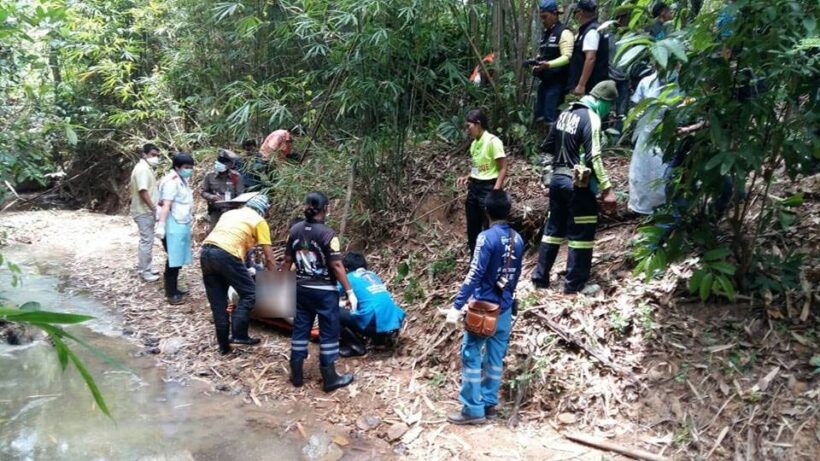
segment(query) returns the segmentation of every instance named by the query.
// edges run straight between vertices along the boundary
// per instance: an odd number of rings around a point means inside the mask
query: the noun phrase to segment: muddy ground
[[[409,313],[400,346],[394,351],[373,351],[365,358],[339,360],[339,368],[356,373],[356,384],[329,395],[321,392],[315,350],[306,368],[307,386],[297,390],[287,383],[288,335],[256,323],[252,332],[264,340],[257,348],[241,348],[228,359],[216,354],[209,310],[196,263],[183,270],[182,281],[190,290],[186,304],[171,307],[164,302],[160,285],[143,283],[135,274],[136,227],[128,217],[99,215],[82,211],[51,211],[3,213],[0,225],[10,243],[50,248],[66,261],[66,278],[73,288],[89,291],[119,311],[133,340],[168,369],[169,379],[199,380],[263,408],[288,400],[306,405],[354,439],[381,440],[379,457],[408,454],[412,459],[617,459],[621,457],[571,442],[564,435],[581,434],[672,458],[737,459],[820,459],[818,409],[820,375],[809,362],[819,354],[816,284],[803,299],[798,292],[783,310],[762,308],[760,299],[734,305],[703,304],[687,295],[680,282],[690,277],[695,258],[673,266],[663,277],[647,281],[633,277],[628,255],[638,220],[621,212],[606,217],[600,226],[592,279],[600,287],[593,295],[567,299],[554,290],[534,292],[528,282],[535,254],[529,253],[519,294],[524,308],[516,323],[505,368],[502,420],[482,427],[459,428],[445,423],[446,412],[458,409],[459,374],[458,351],[460,333],[446,329],[436,310],[449,304],[466,269],[460,194],[451,188],[430,185],[429,181],[417,183],[405,215],[379,238],[351,238],[353,246],[365,248],[371,262]],[[514,163],[511,192],[516,201],[516,223],[530,239],[536,239],[546,204],[541,187],[525,162]],[[816,204],[811,204],[794,236],[810,251],[809,271],[817,267],[818,223]],[[607,158],[617,191],[626,191],[626,158]],[[429,169],[451,170],[455,160],[444,158]],[[154,249],[157,268],[165,260],[159,245]],[[519,421],[518,427],[508,428],[510,418]],[[563,253],[555,267],[564,267]],[[285,229],[273,223],[274,233]],[[558,287],[561,273],[553,275]]]

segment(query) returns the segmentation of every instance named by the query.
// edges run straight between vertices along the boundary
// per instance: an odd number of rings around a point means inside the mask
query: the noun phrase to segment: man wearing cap
[[[209,224],[208,233],[212,230],[225,210],[222,206],[218,205],[217,202],[226,200],[230,200],[243,193],[245,188],[243,179],[237,171],[233,170],[236,155],[225,149],[219,149],[217,160],[214,163],[214,170],[208,173],[203,180],[200,195],[207,201],[208,207]]]
[[[549,195],[549,211],[539,250],[538,264],[531,278],[536,288],[548,288],[551,270],[562,242],[566,237],[569,246],[564,294],[572,294],[580,292],[589,278],[598,212],[598,205],[595,195],[599,190],[604,207],[615,207],[616,199],[601,158],[601,118],[606,116],[618,95],[614,81],[606,80],[596,85],[590,93],[561,113],[555,127],[541,146],[542,151],[554,155],[553,172]]]
[[[608,40],[604,40],[597,30],[599,26],[597,19],[597,3],[593,0],[580,0],[577,4],[574,14],[579,26],[578,33],[575,39],[569,66],[569,72],[567,90],[578,96],[586,94],[598,83],[608,78],[608,59],[609,49]]]
[[[270,205],[266,196],[260,194],[251,198],[242,208],[225,212],[222,217],[204,241],[201,253],[201,268],[207,296],[213,314],[217,340],[220,353],[227,354],[231,352],[230,343],[252,345],[261,342],[258,338],[249,337],[248,332],[250,313],[256,303],[255,284],[244,264],[244,260],[250,248],[261,244],[265,257],[266,268],[271,271],[275,270],[275,261],[271,247],[271,238],[270,231],[266,218]],[[227,309],[229,287],[233,287],[239,295],[239,301],[231,316],[230,327]]]
[[[555,0],[542,0],[539,6],[539,14],[543,27],[542,37],[540,42],[538,63],[533,69],[533,74],[540,79],[535,108],[535,121],[551,125],[556,121],[558,113],[558,107],[563,103],[568,74],[568,70],[573,44],[573,34],[565,25],[560,22],[560,14],[563,13],[563,8],[559,6]]]

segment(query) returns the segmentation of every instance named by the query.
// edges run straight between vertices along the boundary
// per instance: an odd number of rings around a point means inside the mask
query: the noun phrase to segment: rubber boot
[[[296,387],[302,387],[304,383],[303,372],[303,367],[304,359],[295,359],[291,358],[290,361],[291,375],[290,380],[292,384]]]
[[[229,334],[229,324],[224,324],[222,325],[216,325],[215,327],[217,340],[219,351],[222,355],[226,355],[230,353],[232,349],[230,345]]]
[[[230,342],[235,344],[250,345],[254,345],[259,343],[261,339],[255,338],[250,338],[248,335],[249,321],[250,323],[249,311],[243,310],[235,310],[231,316],[232,335]]]
[[[323,392],[331,392],[337,389],[348,385],[352,383],[354,378],[352,373],[347,373],[343,375],[338,375],[335,369],[335,364],[331,363],[329,366],[320,368],[321,373],[323,380]]]
[[[340,341],[342,345],[340,348],[340,356],[345,357],[362,356],[367,353],[367,348],[358,335],[347,327],[341,329]]]

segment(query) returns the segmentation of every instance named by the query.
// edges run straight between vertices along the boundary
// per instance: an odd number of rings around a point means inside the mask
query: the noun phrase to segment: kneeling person
[[[262,246],[268,270],[275,271],[275,262],[271,247],[270,230],[265,218],[271,206],[265,195],[257,195],[248,200],[244,207],[224,213],[213,230],[204,240],[201,255],[201,268],[207,296],[213,313],[215,329],[220,352],[227,355],[231,350],[230,343],[252,345],[260,342],[259,338],[249,338],[248,333],[250,313],[256,302],[255,284],[244,264],[244,260],[250,248],[257,244]],[[231,336],[229,336],[229,319],[227,308],[229,287],[233,287],[239,295],[239,301],[231,317]]]
[[[512,320],[512,311],[515,290],[520,277],[524,247],[523,239],[506,221],[511,209],[511,203],[506,191],[491,191],[483,202],[490,221],[490,228],[479,234],[468,274],[460,289],[453,306],[447,314],[447,323],[455,325],[463,313],[465,304],[470,300],[498,305],[498,314],[495,332],[490,336],[477,335],[465,330],[461,350],[462,372],[462,384],[459,399],[463,405],[462,410],[448,415],[447,420],[454,424],[479,424],[485,422],[486,418],[493,418],[497,415],[498,393],[502,381],[503,359],[507,352]]]
[[[362,355],[366,354],[366,348],[361,339],[362,336],[371,338],[377,343],[383,344],[393,342],[402,324],[405,314],[403,310],[395,303],[384,283],[374,272],[368,270],[365,258],[361,253],[349,252],[342,261],[344,265],[350,285],[358,301],[357,310],[340,309],[341,337],[340,356],[345,357]],[[343,290],[340,284],[338,289]]]

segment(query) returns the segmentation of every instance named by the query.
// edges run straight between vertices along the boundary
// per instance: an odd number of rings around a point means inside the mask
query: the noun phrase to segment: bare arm
[[[160,226],[164,227],[172,204],[172,200],[164,200],[162,206],[160,210],[160,214],[158,222]]]
[[[280,271],[290,271],[293,264],[293,260],[291,256],[287,255],[285,255]]]
[[[147,190],[144,189],[139,191],[139,196],[140,198],[152,212],[153,213],[157,212],[156,211],[156,206],[153,202],[149,193]]]
[[[592,73],[597,57],[597,50],[591,51],[585,51],[585,57],[584,66],[577,86],[575,91],[577,95],[581,95],[586,93],[586,89],[587,83]]]
[[[342,263],[340,260],[335,260],[330,262],[329,268],[333,273],[335,277],[340,283],[345,291],[351,290],[351,287],[347,277],[346,272]]]
[[[268,271],[276,271],[275,263],[275,259],[273,254],[272,245],[261,245],[265,259],[265,266]]]
[[[507,173],[508,168],[507,165],[507,157],[503,157],[495,160],[499,169],[499,175],[496,181],[494,188],[496,190],[503,190],[504,183]]]

